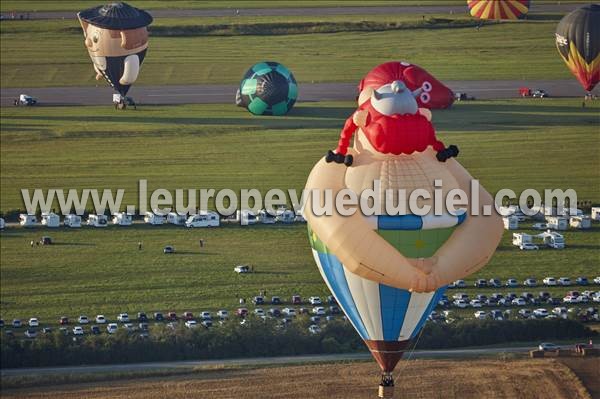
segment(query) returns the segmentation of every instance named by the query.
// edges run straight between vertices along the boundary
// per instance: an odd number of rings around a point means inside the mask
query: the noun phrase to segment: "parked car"
[[[478,288],[483,288],[487,287],[487,281],[484,279],[478,279],[474,282],[474,286]]]
[[[147,322],[140,322],[138,325],[139,329],[142,331],[147,331],[149,330],[149,326]]]
[[[309,319],[312,324],[319,324],[321,320],[321,317],[319,316],[311,316],[310,319]]]
[[[336,305],[333,305],[329,306],[329,313],[333,315],[335,315],[341,313],[340,308]]]
[[[547,230],[548,228],[547,224],[545,223],[536,223],[532,225],[532,228],[536,230]]]
[[[268,313],[269,316],[274,317],[280,317],[281,315],[281,311],[279,309],[275,308],[270,308],[267,313]]]
[[[313,334],[317,334],[321,332],[321,328],[317,325],[311,325],[310,327],[309,325],[308,331]]]
[[[201,325],[206,328],[208,328],[212,327],[213,324],[212,320],[208,319],[204,319],[206,320],[202,320]]]
[[[97,335],[101,333],[100,327],[96,326],[97,325],[92,325],[90,330],[91,334],[96,335]]]
[[[65,316],[61,316],[63,317],[60,317],[59,322],[60,325],[68,325],[69,323],[69,318]]]
[[[542,351],[556,351],[560,349],[560,347],[559,346],[552,343],[542,343],[537,347]]]
[[[248,314],[248,309],[246,308],[238,308],[236,311],[236,315],[243,318],[244,316],[245,318]]]
[[[182,319],[185,320],[193,320],[194,318],[193,312],[187,311],[182,314]]]
[[[109,323],[107,326],[107,331],[109,334],[113,334],[117,332],[118,326],[116,323]]]
[[[164,317],[163,313],[159,312],[155,312],[154,315],[154,320],[158,322],[160,322],[164,321]]]
[[[262,296],[256,296],[252,299],[252,303],[255,305],[263,305],[264,303],[264,297]]]
[[[296,312],[295,309],[291,308],[284,308],[282,311],[283,314],[289,317],[294,317],[296,316]]]
[[[178,318],[175,312],[169,312],[167,315],[167,320],[171,322],[174,322],[178,320]]]
[[[28,325],[31,327],[38,327],[39,325],[39,320],[36,318],[30,318],[28,322]]]
[[[148,322],[148,318],[145,312],[138,312],[137,314],[137,318],[138,322],[143,323]]]
[[[300,295],[292,295],[291,299],[291,303],[295,305],[298,305],[302,303],[302,300]]]
[[[539,247],[536,245],[532,243],[523,243],[519,246],[520,250],[539,250]]]
[[[565,286],[569,286],[571,285],[571,281],[570,278],[566,277],[560,277],[558,280],[558,285]]]
[[[470,306],[474,308],[480,308],[482,307],[482,303],[478,300],[476,299],[474,299],[470,301]]]
[[[493,278],[488,280],[488,286],[496,288],[500,288],[502,285],[501,281],[499,279]]]
[[[217,316],[222,320],[224,320],[229,318],[229,314],[227,310],[222,309],[218,311],[217,312]]]
[[[311,296],[309,299],[309,303],[314,306],[315,305],[321,305],[322,303],[320,297],[316,296]]]
[[[12,323],[13,328],[21,328],[22,324],[21,320],[19,319],[14,319]]]
[[[533,315],[538,318],[544,318],[548,316],[549,314],[550,313],[546,310],[548,309],[540,308],[539,309],[535,309],[533,312]]]
[[[558,316],[565,315],[567,314],[567,308],[565,307],[555,307],[552,311],[552,313]]]
[[[458,280],[457,280],[452,284],[454,284],[454,288],[466,288],[466,284],[464,280],[460,279]]]
[[[251,269],[250,266],[246,265],[239,265],[234,267],[234,272],[238,273],[239,274],[243,274],[250,273]]]
[[[170,246],[165,246],[163,249],[163,253],[166,254],[171,254],[175,253],[175,249],[174,247],[169,245]]]
[[[261,308],[255,308],[253,312],[255,316],[260,317],[264,317],[265,315],[265,313],[263,309]]]
[[[281,303],[281,298],[278,296],[272,296],[271,300],[271,304],[274,305],[280,305]]]
[[[593,281],[594,281],[595,284],[600,285],[600,276],[596,276],[598,277],[595,277]]]
[[[321,316],[326,314],[324,307],[317,306],[312,309],[312,312],[313,314]]]
[[[475,297],[475,299],[479,300],[480,302],[484,302],[488,299],[486,295],[484,294],[477,294]]]
[[[29,328],[25,331],[24,335],[28,338],[32,339],[37,337],[37,332],[36,330],[32,328]]]
[[[531,317],[532,313],[530,309],[520,309],[518,313],[521,317],[526,319]]]
[[[302,307],[298,309],[298,314],[308,314],[309,312],[310,311],[306,308]]]
[[[587,278],[582,276],[578,277],[577,276],[576,283],[577,285],[586,286],[590,283],[589,282]]]
[[[100,314],[95,317],[95,322],[98,324],[106,324],[107,322],[105,316]]]
[[[524,281],[523,285],[529,287],[536,287],[537,285],[537,280],[533,278],[529,278]]]
[[[73,335],[77,336],[81,336],[85,334],[84,333],[83,327],[79,326],[74,326],[72,330]]]
[[[46,327],[42,328],[42,333],[47,334],[48,334],[52,333],[53,329],[50,327]]]
[[[514,305],[519,306],[525,306],[527,304],[525,299],[520,297],[518,298],[513,299],[511,303]]]
[[[126,323],[130,321],[129,318],[128,313],[121,313],[117,316],[117,320],[122,323]]]
[[[467,294],[460,292],[462,293],[457,293],[452,296],[452,298],[456,300],[457,299],[461,299],[466,301],[469,298]]]
[[[208,311],[204,311],[200,312],[199,316],[201,320],[212,320],[212,317],[210,312]]]
[[[463,309],[467,307],[468,305],[468,304],[465,300],[461,299],[455,299],[457,300],[453,301],[453,305],[459,308]]]
[[[336,305],[338,304],[337,301],[333,295],[330,295],[327,297],[327,301],[329,305]]]
[[[500,321],[504,319],[501,311],[497,309],[495,309],[490,311],[490,317],[494,320],[496,320]]]
[[[483,311],[478,311],[474,313],[475,318],[478,319],[482,320],[487,318],[487,312]]]
[[[80,315],[78,319],[78,323],[81,324],[88,324],[89,322],[89,321],[88,317],[84,315]]]
[[[509,278],[506,283],[506,287],[515,288],[513,287],[518,287],[518,285],[519,285],[517,280],[513,278]]]
[[[553,277],[547,277],[543,279],[543,284],[547,286],[556,286],[557,284],[557,282],[555,278]]]
[[[551,293],[544,291],[540,291],[538,294],[538,298],[540,298],[542,300],[548,300],[546,299],[550,298]]]
[[[190,320],[186,320],[185,325],[185,327],[189,329],[196,328],[197,326],[197,322],[195,320],[191,319]]]
[[[563,303],[576,304],[581,302],[579,298],[579,297],[568,295],[563,298]]]

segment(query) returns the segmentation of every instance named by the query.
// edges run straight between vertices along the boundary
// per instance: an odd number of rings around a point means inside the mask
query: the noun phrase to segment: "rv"
[[[56,214],[51,212],[49,213],[42,213],[42,217],[41,224],[47,227],[54,228],[59,227],[60,223],[60,216]]]
[[[19,222],[21,226],[26,227],[32,227],[36,225],[37,223],[37,219],[35,215],[31,214],[20,214],[19,216],[20,222]]]
[[[106,215],[102,214],[89,214],[88,217],[87,224],[88,226],[99,227],[106,227],[108,224],[108,218]]]
[[[259,222],[263,224],[274,224],[276,221],[276,216],[263,209],[259,212],[258,217]]]
[[[115,225],[124,226],[128,226],[132,225],[132,215],[128,214],[124,212],[118,212],[113,215],[112,222]]]
[[[148,224],[155,225],[160,225],[164,223],[165,219],[164,215],[159,215],[153,212],[146,212],[144,218],[144,222]]]
[[[239,221],[241,226],[257,224],[258,220],[256,216],[256,215],[253,211],[249,210],[238,210],[236,214],[237,215],[236,217]]]
[[[531,244],[532,242],[532,237],[530,234],[524,233],[513,233],[513,237],[512,244],[519,247],[523,245],[524,244]]]
[[[546,216],[547,225],[549,229],[560,230],[567,230],[569,221],[568,218],[564,217],[556,216],[548,216],[547,218]]]
[[[504,229],[509,230],[513,230],[518,229],[519,223],[518,217],[514,216],[510,215],[512,216],[505,216],[503,217]]]
[[[77,228],[81,227],[81,216],[74,214],[70,214],[65,216],[64,221],[64,226],[73,228]]]
[[[188,218],[186,214],[181,214],[174,212],[170,212],[167,216],[167,223],[177,225],[183,225],[187,222],[186,221]]]
[[[211,211],[200,211],[198,214],[190,216],[185,223],[186,227],[190,228],[193,227],[218,227],[220,223],[219,217],[218,213]]]
[[[587,229],[591,228],[591,218],[588,216],[572,216],[569,221],[570,227],[576,228],[579,229]]]
[[[600,221],[600,207],[592,207],[591,210],[591,219],[596,221]]]
[[[295,213],[291,210],[289,210],[284,207],[281,207],[277,209],[276,214],[276,221],[282,223],[292,223],[294,222],[296,217]]]
[[[5,227],[5,220],[2,218],[0,218],[0,229],[4,229]]]
[[[563,249],[565,246],[564,236],[559,233],[548,230],[540,235],[543,239],[545,245],[551,248],[558,249]]]

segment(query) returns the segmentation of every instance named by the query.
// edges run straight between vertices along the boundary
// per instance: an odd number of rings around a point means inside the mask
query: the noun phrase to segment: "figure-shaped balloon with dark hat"
[[[328,287],[380,366],[382,374],[379,390],[379,397],[389,398],[393,396],[394,369],[406,350],[417,343],[425,322],[443,295],[447,285],[480,269],[491,259],[502,236],[503,226],[500,216],[493,212],[488,216],[479,210],[494,209],[494,199],[454,158],[459,151],[453,146],[446,147],[435,136],[428,107],[443,108],[452,104],[452,92],[421,68],[406,63],[394,62],[381,65],[373,70],[360,82],[359,109],[346,122],[337,149],[318,161],[308,177],[305,189],[308,194],[303,207],[303,215],[307,222],[309,239],[314,259]],[[324,212],[323,203],[353,198],[357,200],[341,208],[331,207],[330,213]],[[364,212],[362,195],[367,189],[374,194],[367,201],[373,211]],[[435,213],[437,198],[446,199],[446,208]],[[418,197],[417,212],[411,204],[413,193],[428,193]],[[452,208],[447,205],[448,198],[459,201]]]
[[[453,145],[446,148],[442,142],[437,140],[431,120],[431,113],[428,108],[446,108],[453,103],[453,92],[420,67],[403,62],[388,62],[373,69],[360,83],[358,100],[359,108],[346,122],[341,132],[338,146],[335,151],[329,151],[326,158],[327,162],[343,163],[350,167],[354,159],[347,151],[350,141],[356,130],[360,128],[362,132],[379,152],[397,155],[424,151],[429,145],[437,152],[436,157],[441,162],[458,155],[458,148]]]
[[[119,108],[124,108],[131,100],[125,97],[132,84],[136,81],[148,47],[148,31],[147,27],[153,20],[152,16],[147,12],[122,2],[116,2],[87,9],[78,13],[78,18],[83,29],[85,40],[84,42],[94,66],[97,80],[103,77],[120,94]]]

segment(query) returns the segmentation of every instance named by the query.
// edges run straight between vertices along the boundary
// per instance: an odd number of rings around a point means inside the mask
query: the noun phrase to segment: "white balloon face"
[[[402,81],[395,81],[380,87],[371,94],[371,104],[376,110],[382,114],[390,116],[393,115],[416,114],[418,110],[418,105],[412,93]]]

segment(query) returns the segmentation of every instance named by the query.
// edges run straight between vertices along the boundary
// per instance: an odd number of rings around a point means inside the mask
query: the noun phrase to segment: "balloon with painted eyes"
[[[480,186],[471,187],[473,178],[454,158],[459,154],[456,146],[446,146],[436,136],[431,120],[432,112],[423,107],[431,99],[422,95],[437,92],[441,84],[419,67],[419,77],[427,76],[424,80],[414,79],[415,69],[408,63],[388,63],[385,68],[379,68],[375,85],[370,74],[363,80],[358,109],[349,117],[342,131],[338,147],[315,165],[308,178],[306,188],[308,193],[315,189],[318,196],[308,195],[304,206],[313,256],[323,278],[354,327],[365,342],[382,369],[381,393],[386,396],[393,385],[392,372],[407,346],[418,334],[449,283],[477,271],[487,263],[495,251],[503,231],[502,219],[495,213],[486,217],[466,207],[476,200],[478,209],[487,206],[493,209],[493,198]],[[335,209],[329,216],[319,211],[329,191],[333,200],[341,192],[359,197],[366,189],[378,194],[369,204],[376,214],[367,216],[354,204],[346,207],[345,215]],[[461,189],[465,196],[456,203],[458,209],[434,214],[434,193],[444,199]],[[410,212],[410,194],[417,189],[430,193],[432,197],[419,200],[419,208],[430,206],[432,212]]]
[[[76,14],[83,29],[85,44],[97,75],[96,79],[104,78],[120,95],[125,96],[133,83],[137,80],[148,46],[148,32],[147,27],[153,20],[152,16],[145,11],[121,2],[117,2],[87,9]]]

